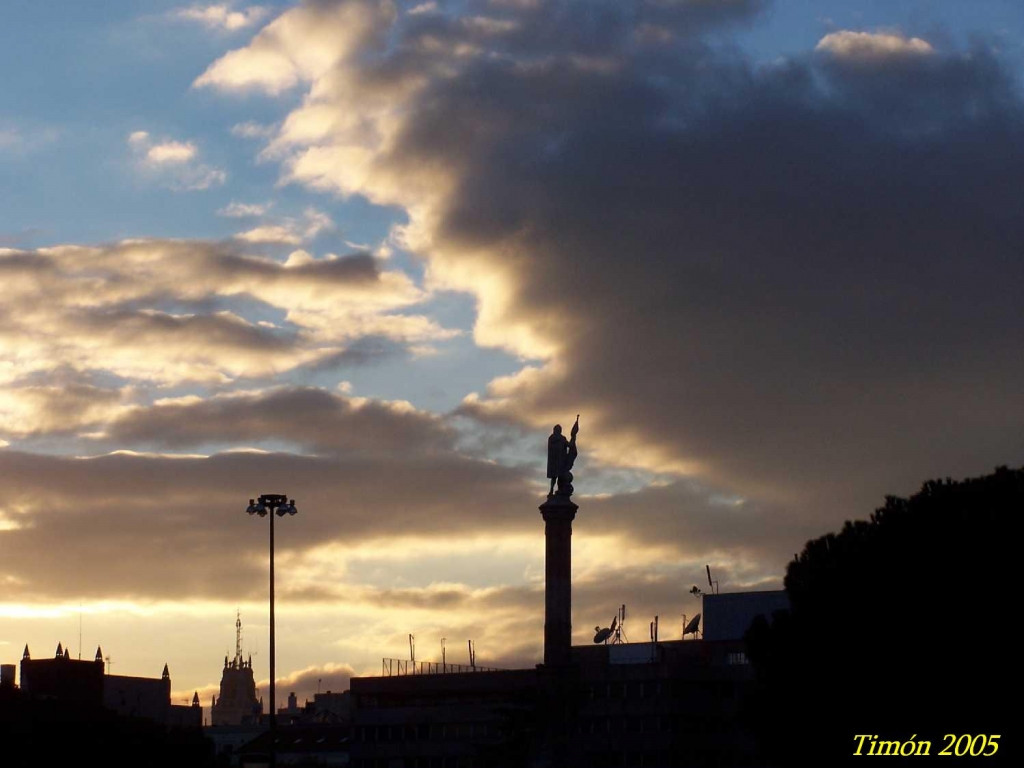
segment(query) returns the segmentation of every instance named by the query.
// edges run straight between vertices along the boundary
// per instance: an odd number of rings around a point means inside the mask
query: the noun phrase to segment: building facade
[[[166,663],[160,678],[106,675],[102,651],[98,647],[93,661],[72,659],[67,649],[59,643],[54,658],[32,659],[27,645],[24,650],[20,670],[21,690],[28,696],[43,699],[52,699],[86,708],[104,708],[123,716],[143,718],[169,727],[201,728],[202,724],[202,711],[196,694],[190,707],[171,704],[171,680]]]

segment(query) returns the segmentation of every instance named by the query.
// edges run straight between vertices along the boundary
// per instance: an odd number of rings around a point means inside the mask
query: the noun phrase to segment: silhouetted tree
[[[1024,469],[1000,468],[988,476],[961,481],[930,481],[910,499],[892,497],[866,521],[847,522],[840,532],[812,540],[788,567],[785,584],[793,610],[755,623],[746,636],[758,683],[748,714],[774,765],[832,765],[853,754],[856,734],[878,735],[879,739],[931,739],[933,756],[945,746],[944,734],[1003,734],[997,754],[984,763],[1003,762],[1014,751],[1004,702],[1011,672],[1017,670],[1016,634],[1010,632],[1018,606],[1010,587],[1022,554],[1017,524],[1024,509]]]

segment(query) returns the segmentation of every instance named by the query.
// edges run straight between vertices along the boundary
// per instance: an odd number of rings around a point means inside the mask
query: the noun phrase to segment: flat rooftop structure
[[[718,594],[704,594],[703,599],[703,640],[708,641],[734,641],[742,640],[744,634],[756,617],[762,616],[770,622],[775,611],[788,610],[790,605],[787,593],[783,590],[745,592]]]
[[[457,765],[472,768],[510,764],[525,765],[557,741],[563,767],[607,764],[636,765],[705,764],[710,756],[726,765],[748,765],[754,756],[754,744],[737,719],[741,703],[754,678],[741,641],[711,642],[691,639],[648,643],[573,646],[569,664],[503,671],[452,672],[351,678],[350,688],[353,699],[351,763],[354,768],[369,768],[381,764],[415,768],[422,765]]]

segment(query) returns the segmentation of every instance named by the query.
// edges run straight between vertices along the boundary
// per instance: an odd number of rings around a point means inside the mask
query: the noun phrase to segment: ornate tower
[[[251,657],[247,663],[242,654],[241,625],[240,614],[236,614],[236,651],[234,659],[230,660],[225,657],[219,694],[213,701],[211,710],[211,724],[216,725],[237,725],[257,722],[262,712],[262,707],[257,699]]]

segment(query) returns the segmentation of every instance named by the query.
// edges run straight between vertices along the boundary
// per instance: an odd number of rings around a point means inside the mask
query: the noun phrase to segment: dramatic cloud
[[[108,437],[121,445],[153,445],[176,449],[221,443],[255,445],[267,440],[290,443],[300,449],[335,455],[380,455],[383,459],[400,455],[404,457],[453,450],[455,433],[440,418],[414,409],[410,404],[339,396],[317,388],[279,388],[267,391],[234,393],[203,399],[188,397],[158,401],[154,406],[128,411],[110,424]]]
[[[353,2],[349,3],[316,3],[302,8],[300,13],[288,11],[264,28],[247,48],[229,53],[219,60],[194,82],[197,87],[208,86],[237,89],[259,87],[275,94],[323,73],[335,63],[348,57],[372,35],[382,44],[385,25],[396,16],[391,2]]]
[[[299,502],[302,522],[279,539],[281,593],[290,604],[336,602],[369,606],[413,604],[426,611],[460,611],[475,620],[488,604],[495,610],[521,611],[536,601],[541,582],[542,526],[535,505],[543,498],[542,481],[531,468],[508,468],[461,449],[458,435],[445,419],[417,410],[407,403],[372,401],[305,387],[215,396],[171,398],[145,407],[120,407],[107,417],[106,442],[140,449],[87,458],[33,455],[7,449],[0,453],[0,471],[8,480],[1,512],[5,558],[0,570],[8,603],[74,598],[96,600],[253,599],[258,595],[265,542],[261,526],[246,525],[241,512],[247,499],[267,490],[291,493]],[[711,561],[724,583],[756,583],[775,578],[792,545],[792,531],[777,530],[775,511],[729,498],[686,481],[605,499],[582,496],[574,563],[582,595],[590,582],[618,578],[622,590],[659,574],[666,578],[660,600],[671,602],[669,573],[691,581]],[[152,452],[214,445],[251,446],[208,456]],[[258,446],[286,445],[300,453],[272,453],[254,449]],[[797,530],[808,537],[817,531],[817,521],[804,520]],[[527,588],[520,586],[527,563],[534,569]],[[595,586],[594,600],[604,600],[606,591]]]
[[[999,56],[979,43],[962,51],[908,32],[837,30],[802,55],[758,65],[721,41],[724,25],[750,23],[767,4],[758,0],[476,0],[428,3],[312,0],[289,8],[241,47],[214,61],[193,85],[230,94],[261,90],[289,111],[271,126],[240,122],[231,133],[261,142],[259,159],[280,163],[281,182],[397,209],[400,222],[374,257],[353,233],[351,256],[309,253],[334,223],[316,208],[291,217],[250,203],[230,203],[219,213],[244,220],[229,243],[152,240],[0,252],[0,446],[0,472],[7,484],[0,520],[5,616],[60,610],[60,600],[220,611],[238,604],[266,607],[266,526],[242,514],[248,498],[270,491],[294,494],[301,515],[282,522],[277,540],[284,649],[316,645],[318,657],[282,662],[296,688],[310,689],[314,676],[372,671],[370,656],[405,655],[407,633],[477,639],[482,664],[511,667],[537,663],[543,631],[543,435],[581,413],[573,573],[576,641],[581,643],[625,601],[642,640],[655,613],[665,628],[698,609],[686,594],[710,563],[724,590],[778,586],[784,563],[803,542],[935,476],[963,476],[1024,460],[1024,331],[1019,180],[1024,174],[1021,86]],[[377,344],[422,354],[457,333],[430,315],[449,289],[475,300],[474,341],[516,355],[521,368],[466,397],[454,414],[432,415],[401,401],[358,398],[331,372]],[[204,144],[139,131],[127,140],[138,171],[158,183],[185,188],[181,170],[202,167]],[[246,254],[246,241],[295,247],[284,262]],[[387,381],[391,399],[418,393],[415,364],[407,382]],[[61,456],[23,453],[50,440]]]
[[[524,489],[521,473],[449,453],[412,455],[397,469],[391,457],[320,458],[235,451],[206,458],[123,453],[87,459],[37,456],[7,449],[0,453],[4,476],[11,478],[3,506],[4,561],[0,569],[7,603],[52,601],[66,599],[111,600],[212,599],[233,601],[259,598],[263,593],[267,530],[244,516],[246,501],[262,492],[288,492],[297,498],[302,522],[278,537],[282,595],[286,595],[305,570],[303,551],[338,541],[350,545],[395,534],[428,538],[520,527]],[[342,577],[344,560],[333,558],[326,569],[332,584]],[[487,515],[466,513],[478,509],[482,499],[487,499]],[[535,526],[534,513],[525,519]]]
[[[282,159],[286,180],[406,209],[401,244],[427,257],[429,285],[475,293],[479,303],[475,339],[537,361],[467,403],[466,413],[545,426],[583,412],[587,450],[604,462],[700,477],[734,495],[782,510],[787,527],[816,509],[823,525],[872,507],[885,491],[910,491],[926,476],[983,472],[1024,453],[1020,356],[1022,263],[1013,246],[1024,234],[1012,190],[1024,167],[1018,136],[1024,125],[1018,87],[999,60],[982,48],[943,52],[922,39],[891,33],[835,32],[805,57],[762,68],[702,45],[696,36],[705,26],[749,17],[761,3],[657,2],[627,9],[620,3],[468,4],[467,14],[390,14],[385,3],[309,3],[286,12],[251,43],[214,63],[196,84],[230,90],[257,88],[273,93],[308,82],[304,102],[289,114],[263,155]],[[336,41],[329,52],[294,42],[311,29]]]
[[[235,246],[197,241],[136,240],[103,247],[62,246],[31,251],[0,250],[0,275],[6,290],[4,310],[0,312],[0,384],[16,384],[29,376],[65,368],[80,372],[106,373],[132,380],[163,384],[186,382],[224,383],[240,377],[265,377],[341,355],[347,346],[364,337],[381,337],[405,344],[449,338],[452,334],[424,316],[394,313],[419,303],[427,296],[402,272],[385,270],[369,255],[315,257],[305,252],[294,252],[285,263],[244,254]],[[315,210],[305,218],[305,235],[325,224]],[[284,322],[265,324],[266,310],[281,314]]]

